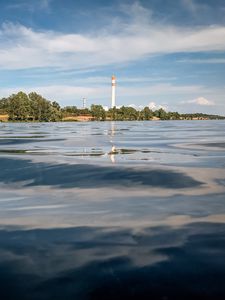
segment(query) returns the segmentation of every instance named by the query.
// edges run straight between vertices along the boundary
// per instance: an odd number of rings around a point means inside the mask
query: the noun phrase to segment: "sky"
[[[74,105],[82,107],[82,98],[87,98],[87,105],[100,104],[104,106],[110,106],[111,98],[111,77],[114,73],[117,79],[116,96],[116,102],[118,106],[129,105],[139,108],[146,106],[155,109],[162,107],[170,111],[177,111],[183,113],[201,112],[225,115],[225,0],[219,0],[111,0],[0,0],[0,98],[8,96],[21,90],[27,92],[36,91],[48,99],[59,102],[61,106]]]

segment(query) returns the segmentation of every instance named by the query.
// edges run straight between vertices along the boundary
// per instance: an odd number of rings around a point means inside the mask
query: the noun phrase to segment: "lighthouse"
[[[115,94],[116,82],[116,78],[113,74],[112,76],[112,95],[111,106],[112,108],[116,106],[115,99]]]

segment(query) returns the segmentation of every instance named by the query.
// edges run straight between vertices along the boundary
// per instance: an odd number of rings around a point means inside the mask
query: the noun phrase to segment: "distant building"
[[[112,93],[111,106],[112,108],[116,106],[116,98],[115,94],[116,86],[116,78],[113,74],[112,76]]]
[[[86,107],[86,105],[87,101],[86,98],[84,98],[82,99],[83,103],[83,109],[87,108]]]

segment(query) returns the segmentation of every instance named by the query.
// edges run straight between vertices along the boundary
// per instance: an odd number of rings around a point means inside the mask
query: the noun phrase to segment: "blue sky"
[[[86,96],[88,104],[97,103],[106,106],[110,106],[110,85],[111,75],[115,74],[117,78],[117,105],[133,105],[137,107],[148,106],[152,108],[164,107],[169,110],[183,112],[201,112],[216,113],[225,115],[225,0],[148,0],[130,1],[81,0],[0,0],[0,98],[21,90],[28,92],[37,91],[50,100],[57,100],[62,106],[69,105],[82,106],[82,98]]]

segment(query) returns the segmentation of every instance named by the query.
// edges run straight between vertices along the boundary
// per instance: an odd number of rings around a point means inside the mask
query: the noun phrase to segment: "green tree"
[[[47,122],[51,121],[55,122],[56,121],[60,121],[62,118],[62,112],[60,106],[56,101],[52,102],[52,103],[44,98],[40,95],[34,92],[33,92],[28,95],[30,100],[31,106],[31,118],[36,121],[43,122]]]
[[[81,108],[83,109],[78,109],[78,115],[88,116],[91,115],[91,111],[87,108]]]
[[[40,95],[34,92],[33,92],[29,94],[29,97],[31,101],[31,107],[32,115],[34,120],[42,122],[43,121],[50,121],[51,117],[52,114],[50,101],[48,101],[45,99]]]
[[[67,106],[62,109],[63,114],[65,117],[68,116],[75,116],[79,115],[79,111],[77,107],[75,106]]]
[[[100,120],[105,120],[106,118],[106,114],[104,108],[100,105],[91,105],[91,114],[95,119],[99,121]]]
[[[162,120],[168,120],[169,119],[169,115],[167,113],[164,109],[160,108],[160,109],[155,111],[154,114],[154,115]]]
[[[169,112],[170,116],[170,119],[173,120],[180,120],[180,114],[177,112]]]
[[[0,99],[0,113],[2,114],[6,114],[8,110],[9,101],[8,98],[4,98]]]
[[[123,110],[125,118],[124,119],[132,121],[133,120],[137,120],[138,118],[138,112],[135,108],[131,107],[124,107]]]
[[[29,117],[31,110],[31,105],[30,101],[28,97],[25,93],[21,92],[19,92],[19,93],[11,95],[9,98],[8,106],[7,111],[9,115],[9,120],[13,120],[27,121]]]
[[[141,119],[145,120],[149,120],[152,119],[153,115],[153,111],[149,109],[151,108],[148,107],[144,107],[144,109],[140,112],[142,117]]]
[[[117,110],[115,106],[114,107],[109,109],[107,113],[107,115],[111,120],[115,121],[116,119],[116,115],[117,113],[116,112]]]
[[[55,101],[54,100],[51,104],[51,117],[50,121],[57,122],[57,121],[61,121],[63,116],[61,108],[59,104]]]
[[[52,107],[58,110],[58,111],[62,109],[61,108],[59,104],[55,101],[52,102]]]
[[[34,92],[33,92],[28,95],[30,100],[31,100],[31,114],[33,118],[33,120],[40,121],[42,120],[43,110],[43,108],[44,100],[42,96]]]

